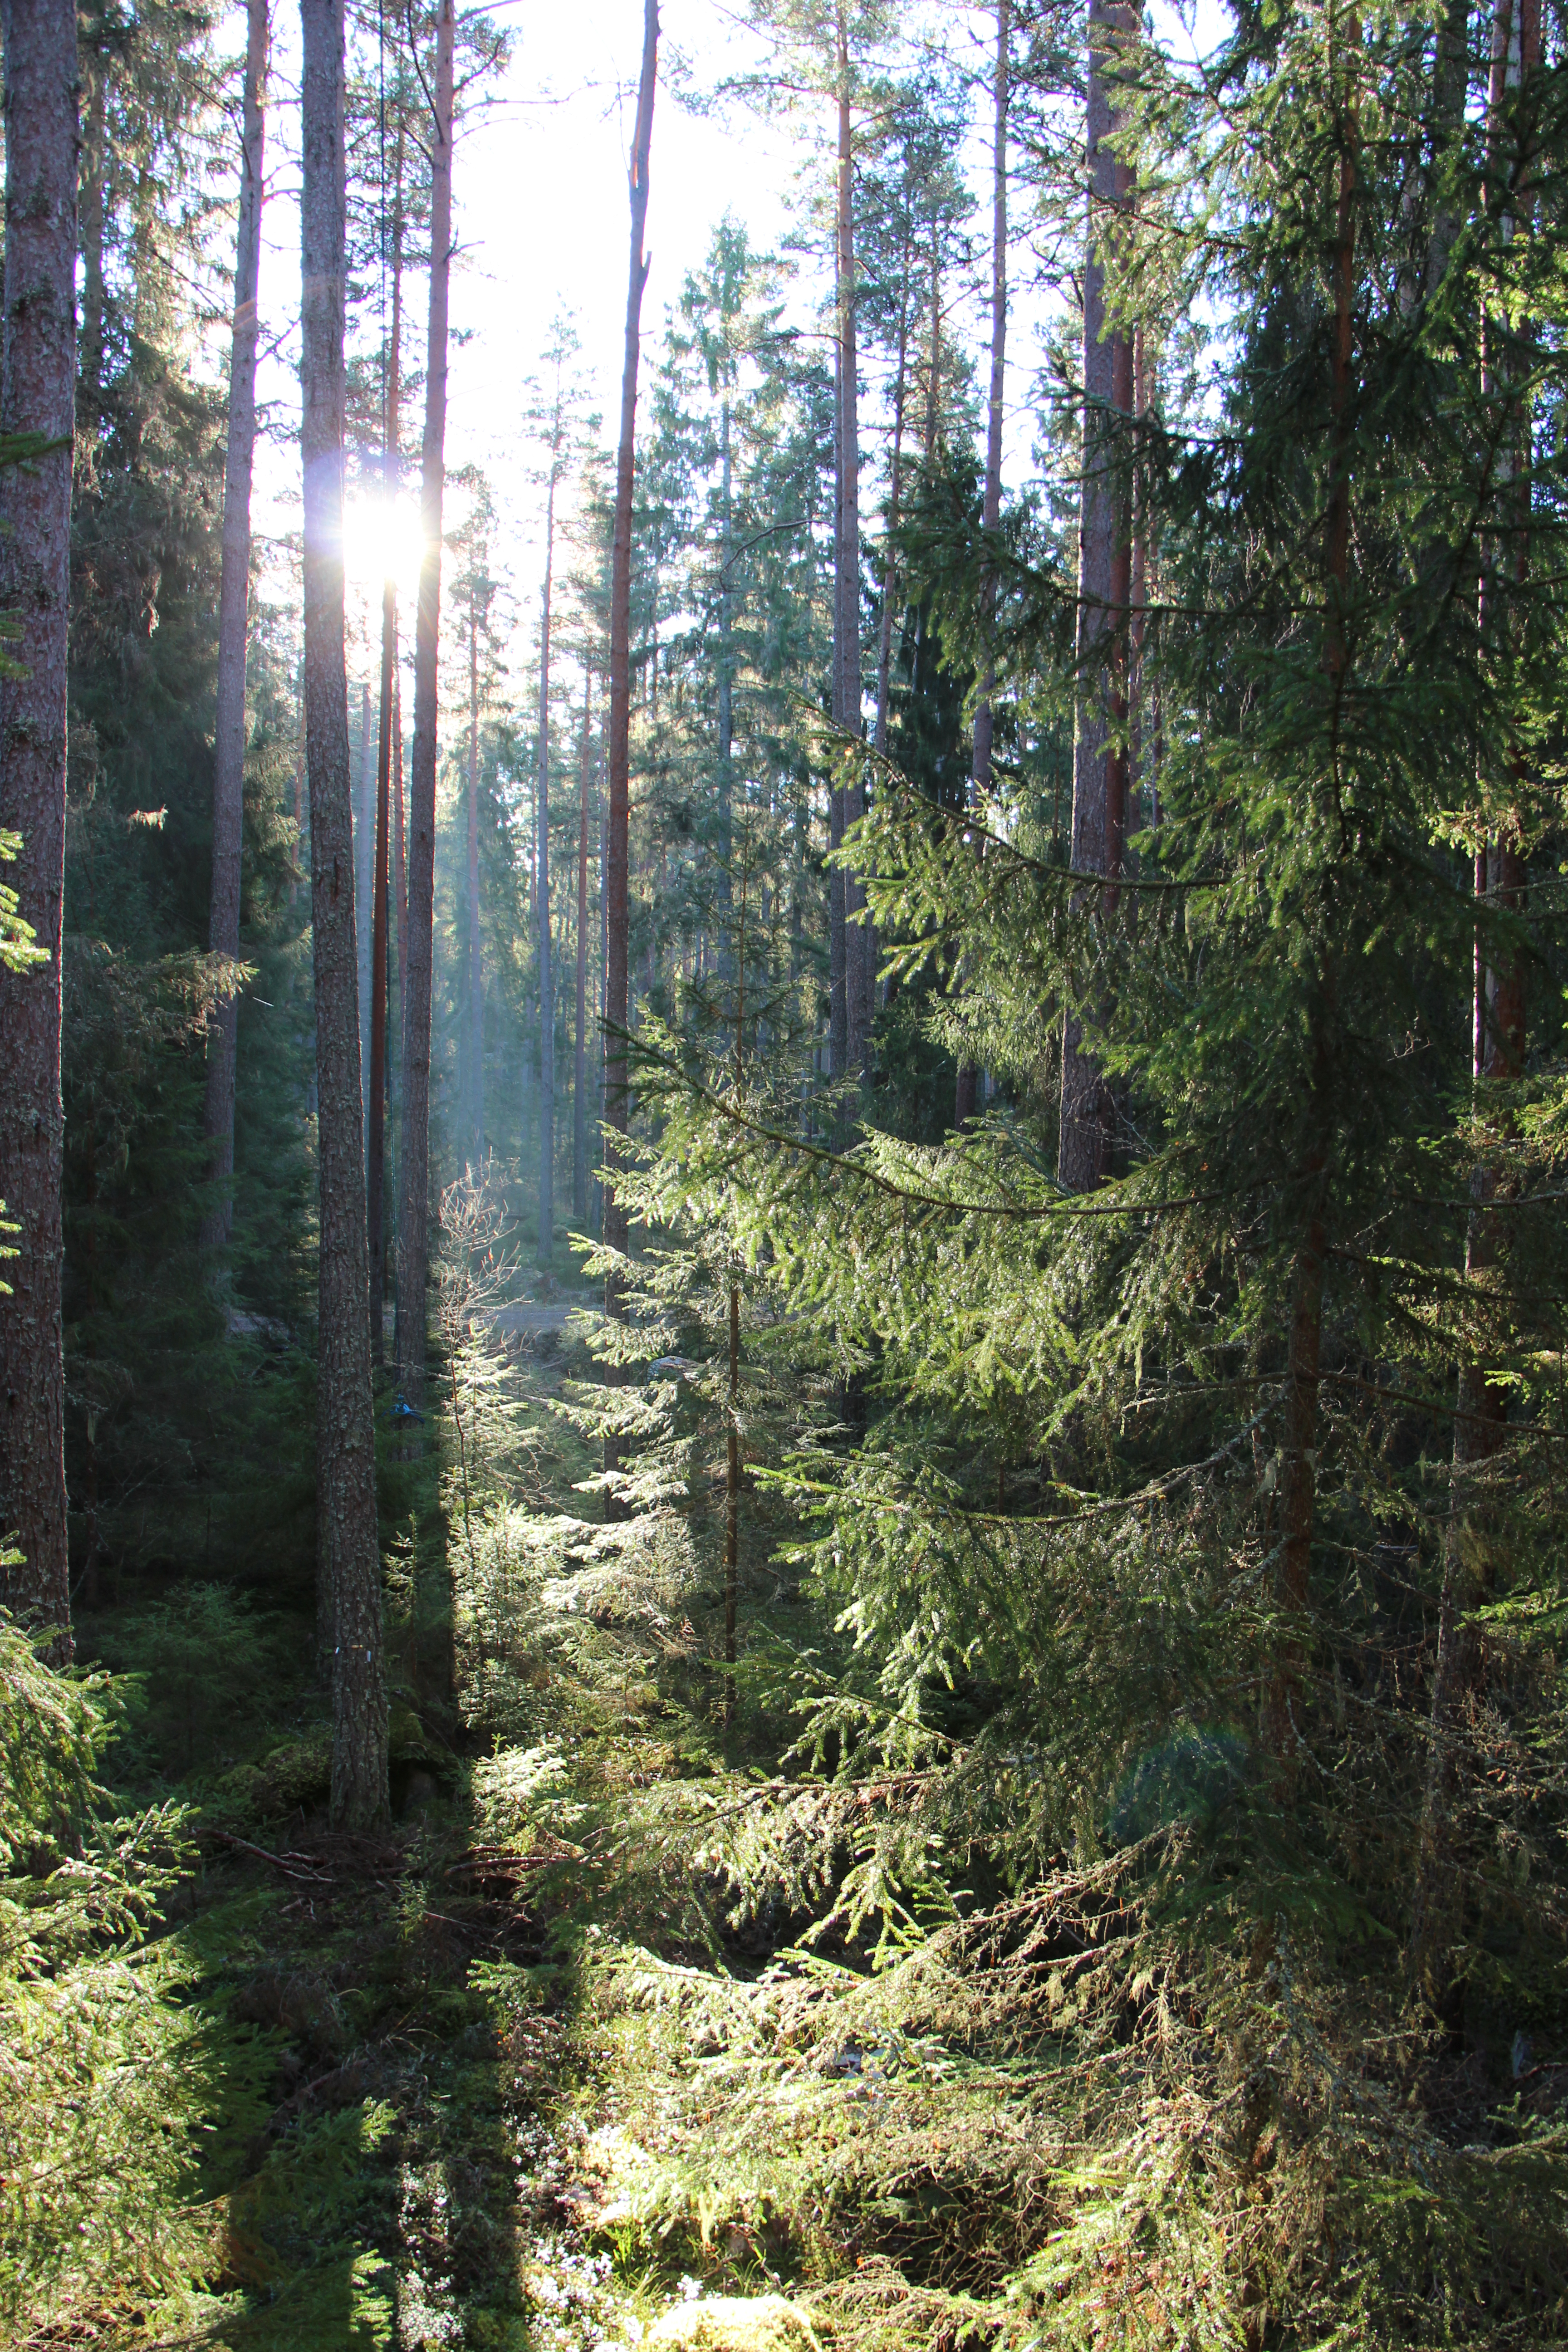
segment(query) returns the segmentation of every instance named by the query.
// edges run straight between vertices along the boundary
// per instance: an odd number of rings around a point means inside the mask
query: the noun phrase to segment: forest
[[[1527,2352],[1568,2339],[1568,8],[1531,0],[594,0],[576,26],[447,0],[5,0],[0,517],[0,2345],[227,2351]],[[592,278],[534,299],[553,234],[501,177],[475,268],[477,159],[544,137],[545,101],[616,165]],[[660,203],[697,184],[704,240],[659,275]],[[494,465],[462,423],[488,347]],[[532,60],[549,38],[583,53],[567,98]]]

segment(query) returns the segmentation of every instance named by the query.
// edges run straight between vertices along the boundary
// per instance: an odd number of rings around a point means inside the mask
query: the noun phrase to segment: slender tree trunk
[[[362,1073],[369,1072],[373,1020],[374,929],[376,772],[371,714],[371,690],[368,681],[362,681],[358,767],[353,842],[358,998]],[[363,1162],[368,1176],[370,1107],[367,1087],[364,1103]]]
[[[740,1381],[740,1288],[731,1279],[728,1297],[728,1403],[726,1434],[725,1612],[725,1666],[724,1721],[727,1729],[733,1727],[736,1711],[735,1667],[737,1664],[738,1600],[741,1492]],[[734,1080],[736,1099],[739,1104],[743,1075],[744,956],[746,876],[742,875],[735,1017]]]
[[[208,948],[234,959],[239,947],[251,488],[255,438],[258,264],[263,184],[264,115],[269,30],[267,0],[248,0],[224,509],[214,751],[213,834]],[[201,1243],[208,1252],[223,1248],[231,1237],[238,1003],[232,994],[217,1005],[209,1043],[205,1115],[209,1179],[220,1193],[202,1223]],[[101,347],[101,286],[98,335]]]
[[[396,913],[397,992],[400,1053],[405,1018],[408,914],[405,845],[405,796],[404,765],[404,737],[401,714],[401,677],[394,681],[393,711],[394,869],[393,887]],[[397,1083],[401,1097],[401,1072]]]
[[[58,0],[0,0],[4,55],[6,232],[4,262],[4,344],[0,365],[0,431],[43,436],[58,446],[30,467],[0,473],[0,607],[17,627],[0,683],[0,826],[21,835],[21,853],[5,876],[47,961],[24,972],[0,972],[0,1189],[19,1255],[5,1267],[10,1291],[0,1291],[0,1374],[5,1403],[0,1457],[0,1532],[15,1534],[22,1562],[8,1570],[5,1597],[14,1613],[51,1630],[50,1656],[63,1664],[71,1656],[63,1440],[61,952],[65,836],[68,614],[73,419],[77,364],[75,300],[78,152],[76,8]]]
[[[554,988],[549,862],[549,720],[555,457],[552,454],[546,517],[546,561],[542,599],[539,734],[537,760],[538,908],[537,931],[540,1001],[541,1126],[538,1189],[538,1239],[535,1263],[546,1270],[552,1262],[555,1078],[554,1063]],[[556,435],[559,445],[560,415],[558,394]]]
[[[479,689],[478,635],[479,614],[477,586],[470,589],[470,698],[467,806],[468,830],[468,961],[471,1080],[470,1109],[471,1124],[470,1165],[477,1173],[482,1170],[485,1154],[486,1111],[484,1061],[485,1027],[483,957],[480,927],[478,803],[479,781]]]
[[[1135,30],[1126,0],[1091,0],[1088,109],[1089,214],[1084,278],[1083,353],[1085,401],[1081,471],[1078,634],[1078,682],[1070,858],[1074,870],[1112,877],[1121,865],[1125,769],[1112,732],[1110,684],[1120,625],[1115,600],[1117,554],[1125,529],[1120,523],[1110,416],[1128,379],[1123,336],[1106,333],[1104,246],[1127,191],[1111,143],[1123,121],[1110,102],[1117,47]],[[1070,1008],[1064,1018],[1058,1168],[1059,1181],[1074,1192],[1092,1190],[1109,1172],[1114,1126],[1113,1105],[1098,1066],[1083,1047],[1081,1018]]]
[[[839,726],[855,738],[863,736],[860,607],[858,385],[851,84],[846,0],[837,7],[837,271],[840,354],[840,486],[837,580]],[[861,919],[866,906],[864,885],[852,868],[844,874],[845,936],[845,1069],[864,1074],[868,1055],[871,986],[876,960],[870,932]],[[852,826],[865,812],[864,767],[858,762],[842,793],[844,829]]]
[[[428,330],[421,496],[423,549],[420,571],[415,649],[415,725],[411,764],[407,892],[407,940],[403,1032],[403,1088],[397,1302],[397,1372],[399,1393],[415,1412],[423,1405],[426,1371],[426,1293],[428,1258],[429,1116],[439,622],[451,226],[455,0],[440,0],[437,16],[434,110],[431,126],[431,231]]]
[[[395,577],[389,570],[383,583],[380,699],[377,755],[371,1059],[367,1163],[367,1213],[373,1354],[379,1370],[384,1360],[384,1301],[386,1286],[385,1151],[389,963],[389,903],[393,741],[396,702],[397,605]],[[405,117],[399,106],[394,177],[391,331],[383,420],[383,496],[389,517],[394,513],[400,487],[402,274],[403,263],[403,184]],[[397,884],[401,899],[402,816],[400,790],[397,831]],[[399,959],[404,951],[401,906],[398,920]]]
[[[889,729],[892,626],[896,577],[896,538],[900,513],[902,446],[905,422],[911,240],[906,234],[902,251],[889,495],[884,550],[874,747],[879,756],[886,756]]]
[[[574,1218],[580,1231],[585,1224],[587,1214],[586,1005],[589,792],[590,788],[592,670],[585,672],[576,908],[575,1025],[574,1029],[573,1206]]]
[[[605,1124],[610,1131],[604,1158],[607,1173],[616,1167],[629,1122],[630,1086],[626,1047],[629,1007],[628,939],[630,636],[631,551],[640,310],[647,267],[643,245],[648,196],[651,130],[657,79],[658,25],[658,0],[645,0],[644,41],[629,174],[630,247],[613,544],[609,658],[608,799],[605,891]],[[604,1238],[609,1246],[624,1254],[627,1244],[627,1214],[606,1181],[604,1196]],[[624,1288],[618,1274],[606,1276],[605,1312],[616,1320],[625,1318]],[[618,1468],[618,1448],[606,1441],[605,1470]]]
[[[828,793],[829,874],[829,992],[828,1070],[832,1079],[843,1077],[848,1064],[847,878],[837,855],[842,845],[845,823],[845,798],[836,751]],[[835,342],[835,516],[831,714],[837,729],[843,726],[843,602],[840,591],[845,474],[843,448],[843,349],[841,338]]]
[[[732,794],[733,704],[731,571],[733,547],[731,425],[730,390],[727,381],[721,404],[721,490],[722,512],[720,592],[718,602],[718,803],[720,846],[717,894],[721,945],[721,976],[728,982],[734,971],[734,954],[731,933],[733,843]]]
[[[317,1433],[318,1544],[327,1561],[331,1606],[333,1738],[331,1811],[334,1828],[350,1832],[374,1830],[387,1818],[387,1706],[384,1675],[369,1333],[368,1260],[365,1222],[342,537],[345,404],[344,334],[346,290],[343,0],[302,0],[301,351],[306,738],[310,772],[320,1196]]]
[[[995,67],[994,79],[994,181],[990,370],[983,525],[987,533],[999,529],[1007,301],[1007,146],[1010,96],[1010,0],[997,0]],[[993,691],[995,674],[987,666],[976,708],[973,743],[973,799],[978,806],[991,791],[994,731]],[[973,1064],[961,1063],[955,1087],[954,1125],[963,1126],[975,1115],[978,1073]],[[995,579],[988,570],[981,586],[981,616],[983,631],[993,621],[995,608]]]
[[[1490,1590],[1496,1569],[1496,1533],[1489,1526],[1489,1468],[1506,1443],[1507,1390],[1492,1381],[1483,1358],[1473,1356],[1458,1369],[1448,1523],[1446,1537],[1425,1793],[1407,1965],[1410,1979],[1438,2015],[1456,2022],[1462,1990],[1453,1983],[1452,1947],[1462,1922],[1468,1874],[1458,1865],[1456,1815],[1465,1779],[1465,1722],[1483,1677],[1483,1650],[1473,1615]],[[1479,1113],[1489,1087],[1517,1081],[1524,1067],[1527,1011],[1524,966],[1516,950],[1501,965],[1490,962],[1479,921],[1475,937],[1472,1014],[1474,1098]],[[1465,1269],[1467,1284],[1483,1291],[1507,1253],[1505,1224],[1494,1205],[1510,1191],[1504,1153],[1509,1129],[1506,1111],[1488,1122],[1499,1148],[1471,1172]],[[1497,0],[1488,94],[1489,162],[1495,169],[1514,40],[1511,18],[1518,5],[1518,67],[1525,76],[1542,62],[1540,0]],[[1482,846],[1474,859],[1477,907],[1518,916],[1524,906],[1527,868],[1515,833]],[[1530,463],[1531,425],[1527,404],[1521,398],[1518,426],[1520,530],[1514,551],[1520,583],[1528,573],[1532,497]],[[1506,383],[1496,363],[1494,323],[1483,320],[1483,394],[1503,392]],[[1483,571],[1479,608],[1483,634],[1491,625],[1496,600]],[[1450,133],[1463,105],[1463,82],[1449,68]],[[1523,180],[1521,210],[1529,215],[1531,174]]]

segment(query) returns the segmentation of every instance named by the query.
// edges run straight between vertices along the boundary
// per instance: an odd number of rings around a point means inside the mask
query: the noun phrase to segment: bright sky
[[[458,254],[452,286],[447,461],[451,469],[476,463],[489,477],[502,523],[498,568],[510,576],[521,632],[531,636],[540,567],[540,505],[518,425],[551,323],[563,306],[574,311],[583,369],[613,446],[618,405],[628,247],[626,155],[643,32],[641,0],[503,0],[491,13],[513,30],[513,56],[485,105],[459,127],[453,183]],[[719,0],[664,0],[647,232],[651,266],[643,308],[644,388],[667,315],[727,209],[746,224],[754,250],[773,248],[784,235],[799,173],[830,121],[769,121],[750,108],[699,112],[680,101],[681,86],[708,89],[760,58],[757,42]],[[262,365],[259,389],[277,429],[257,458],[256,530],[277,540],[298,531],[298,14],[285,0],[276,13],[260,302],[264,334],[277,339]],[[1009,321],[1008,478],[1026,478],[1034,430],[1026,404],[1037,358],[1039,313],[1019,300]],[[362,505],[347,522],[352,627],[370,645],[384,542],[380,525]],[[989,10],[947,6],[941,16],[947,39],[973,45],[989,34]],[[411,362],[423,367],[426,280],[409,278]],[[1192,37],[1170,5],[1158,9],[1161,36],[1190,54]],[[396,533],[411,592],[418,534],[411,515]],[[988,129],[972,143],[970,173],[983,188],[990,169]],[[1204,46],[1218,33],[1219,0],[1196,0]],[[243,47],[243,17],[225,27],[231,52]],[[447,528],[462,518],[462,494],[448,493]],[[364,652],[350,656],[356,677],[374,667]],[[796,306],[805,316],[815,289],[802,285]],[[986,331],[978,308],[970,324],[977,341]],[[226,368],[226,335],[212,356]]]

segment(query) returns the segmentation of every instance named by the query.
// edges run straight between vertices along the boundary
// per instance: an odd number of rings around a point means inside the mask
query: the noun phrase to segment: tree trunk
[[[1010,92],[1010,0],[997,0],[994,109],[994,207],[991,316],[991,354],[983,527],[990,534],[999,528],[1007,299],[1007,146]],[[976,707],[973,743],[973,799],[978,808],[991,790],[994,719],[992,699],[994,674],[988,665]],[[978,1072],[967,1061],[959,1066],[955,1092],[955,1125],[962,1127],[975,1115]],[[988,569],[980,592],[983,633],[994,620],[995,606],[995,581]]]
[[[263,190],[264,112],[269,32],[267,0],[248,0],[237,234],[232,324],[216,698],[209,949],[236,959],[239,945],[251,489],[255,437],[259,242]],[[219,1193],[202,1223],[201,1244],[209,1252],[226,1247],[231,1234],[238,999],[230,995],[216,1007],[209,1041],[205,1116],[209,1180]],[[98,340],[101,351],[101,286]]]
[[[484,1058],[485,1034],[483,956],[480,931],[478,801],[479,777],[479,690],[478,631],[480,620],[476,585],[470,589],[469,635],[470,638],[470,697],[467,805],[468,832],[468,972],[471,1079],[470,1095],[470,1166],[477,1175],[484,1164],[486,1119]]]
[[[607,1172],[616,1169],[629,1122],[628,1020],[630,617],[631,544],[640,310],[647,267],[644,252],[652,117],[656,92],[658,30],[658,0],[645,0],[644,42],[629,175],[630,247],[613,543],[609,659],[608,809],[605,866],[605,1125],[611,1131],[604,1158]],[[604,1237],[607,1245],[624,1254],[627,1242],[627,1215],[606,1181],[604,1195]],[[625,1319],[622,1279],[613,1271],[606,1276],[605,1312],[614,1318]],[[618,1452],[613,1441],[606,1441],[605,1468],[618,1467]]]
[[[548,1270],[552,1261],[554,1134],[554,998],[549,863],[549,709],[554,503],[556,458],[552,454],[546,517],[546,562],[542,597],[539,732],[537,761],[538,922],[537,933],[540,1000],[540,1070],[541,1081],[537,1265]],[[559,394],[557,404],[557,446],[559,442]]]
[[[1489,1525],[1488,1468],[1506,1442],[1507,1391],[1490,1381],[1485,1361],[1471,1358],[1459,1369],[1452,1457],[1450,1517],[1446,1537],[1426,1783],[1407,1964],[1408,1976],[1438,2016],[1455,2023],[1462,2004],[1453,1979],[1452,1948],[1461,1925],[1467,1877],[1458,1865],[1456,1815],[1465,1776],[1464,1723],[1483,1676],[1483,1653],[1473,1618],[1495,1580],[1495,1537]],[[1486,1087],[1517,1081],[1524,1067],[1527,1009],[1523,962],[1515,950],[1501,966],[1490,963],[1478,922],[1473,976],[1473,1076],[1478,1110]],[[1506,1115],[1490,1123],[1499,1150],[1472,1170],[1465,1267],[1467,1283],[1484,1287],[1507,1251],[1505,1224],[1493,1204],[1510,1191],[1504,1153],[1509,1133]],[[1528,871],[1516,837],[1505,836],[1478,851],[1473,873],[1477,905],[1516,915],[1522,911]],[[1489,87],[1489,148],[1495,153],[1510,70],[1513,0],[1497,0]],[[1529,570],[1531,509],[1530,416],[1522,399],[1518,426],[1520,530],[1515,550],[1516,576],[1522,583]],[[1528,75],[1542,64],[1540,0],[1519,0],[1518,70]],[[1483,321],[1483,393],[1502,388],[1494,362],[1491,320]],[[1481,630],[1487,631],[1495,600],[1483,572],[1480,600]],[[1449,98],[1456,118],[1463,105],[1463,83],[1449,66]],[[1528,174],[1521,192],[1521,214],[1531,208]]]
[[[302,0],[301,352],[306,736],[310,775],[320,1196],[317,1432],[318,1544],[325,1555],[331,1601],[333,1734],[331,1811],[334,1829],[363,1832],[387,1819],[387,1703],[384,1678],[369,1333],[368,1263],[365,1223],[342,539],[345,387],[343,344],[346,293],[343,0]]]
[[[65,837],[68,617],[73,417],[76,378],[75,287],[78,159],[76,10],[60,0],[0,0],[0,36],[4,42],[6,231],[4,265],[4,347],[0,368],[0,431],[43,436],[58,446],[29,467],[0,473],[0,607],[17,625],[0,687],[0,825],[21,835],[21,854],[6,876],[47,962],[19,973],[0,969],[0,1024],[5,1076],[0,1087],[0,1188],[19,1254],[5,1269],[11,1290],[0,1292],[0,1369],[5,1404],[0,1531],[14,1535],[23,1559],[6,1572],[5,1601],[15,1614],[53,1630],[48,1654],[59,1664],[71,1656],[63,1440],[61,949]]]
[[[451,226],[455,0],[440,0],[437,22],[437,53],[431,141],[431,232],[428,328],[421,497],[422,548],[415,646],[415,723],[411,767],[407,887],[407,941],[404,1005],[402,1138],[397,1266],[397,1378],[400,1395],[415,1412],[423,1405],[426,1372],[426,1292],[428,1257],[429,1117],[439,622]]]
[[[836,574],[837,718],[841,730],[857,739],[863,735],[859,566],[858,347],[850,68],[846,0],[838,0],[836,22],[837,78],[837,159],[836,262],[840,361],[839,492]],[[874,950],[869,932],[860,919],[866,905],[863,883],[852,869],[844,873],[844,1069],[862,1075],[868,1061]],[[843,831],[864,814],[864,774],[858,764],[841,793]]]
[[[1110,144],[1123,124],[1110,100],[1116,48],[1135,29],[1126,0],[1091,0],[1087,130],[1089,198],[1084,280],[1083,358],[1085,397],[1080,496],[1080,546],[1078,598],[1078,676],[1070,859],[1073,870],[1111,877],[1121,868],[1125,768],[1110,729],[1110,682],[1121,625],[1115,603],[1116,556],[1126,530],[1119,519],[1110,418],[1131,376],[1125,336],[1106,334],[1104,241],[1126,196],[1126,174]],[[1113,1105],[1098,1066],[1083,1048],[1081,1018],[1070,1008],[1064,1017],[1058,1179],[1071,1192],[1091,1191],[1109,1172],[1114,1125]]]
[[[845,801],[836,748],[828,795],[829,1003],[828,1067],[830,1078],[840,1079],[848,1066],[847,893],[845,871],[836,856],[842,845],[845,822]],[[837,729],[843,725],[843,614],[840,581],[845,470],[843,454],[844,402],[842,394],[843,352],[841,338],[835,342],[835,489],[834,569],[831,714]]]
[[[884,550],[874,747],[879,756],[886,756],[889,730],[892,625],[896,575],[896,538],[900,509],[902,446],[905,420],[911,253],[911,238],[906,235],[902,252],[889,496]]]
[[[587,1164],[586,1045],[587,898],[592,670],[585,672],[576,908],[576,944],[574,1107],[573,1214],[579,1230],[584,1226],[587,1216]]]
[[[374,761],[370,685],[362,680],[358,769],[353,835],[358,1002],[362,1075],[370,1066],[373,998],[376,770]],[[363,1163],[368,1177],[370,1108],[366,1090],[363,1139]]]
[[[733,705],[731,567],[733,557],[731,416],[728,381],[721,398],[721,490],[722,511],[719,612],[718,689],[718,804],[720,845],[717,894],[721,945],[721,978],[731,982],[736,968],[731,934],[733,889],[731,869],[733,850],[732,787]]]
[[[372,1347],[377,1370],[384,1365],[386,1273],[385,1193],[385,1136],[389,962],[389,905],[393,740],[396,702],[397,608],[395,578],[389,571],[383,583],[380,698],[377,761],[370,1085],[367,1161],[367,1208]],[[393,223],[392,320],[383,419],[383,496],[389,516],[394,512],[400,485],[401,348],[405,116],[400,106],[395,157]],[[402,817],[400,789],[397,830],[397,885],[401,898]],[[403,921],[399,909],[399,959],[403,952]]]

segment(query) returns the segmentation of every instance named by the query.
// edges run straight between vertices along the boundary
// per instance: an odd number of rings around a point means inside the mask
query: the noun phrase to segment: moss
[[[653,2323],[643,2341],[648,2346],[681,2348],[681,2352],[818,2352],[818,2337],[802,2311],[782,2295],[773,2294],[757,2297],[713,2297],[676,2305]]]

